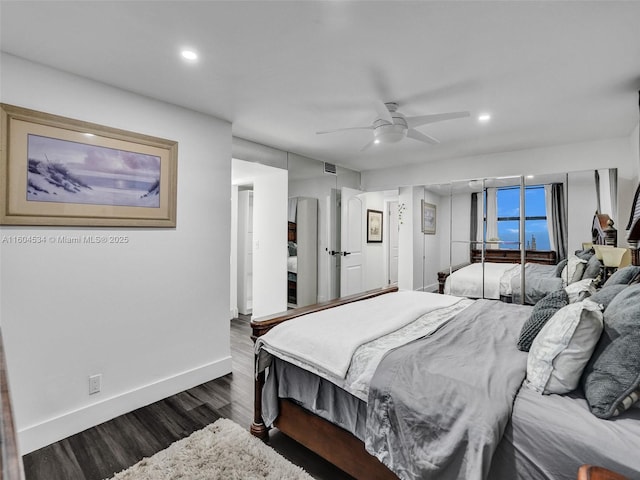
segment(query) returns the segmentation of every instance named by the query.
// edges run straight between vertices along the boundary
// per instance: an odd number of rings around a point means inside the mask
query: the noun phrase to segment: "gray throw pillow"
[[[601,304],[605,310],[616,296],[625,289],[628,287],[624,284],[615,284],[617,285],[612,285],[602,288],[591,296],[590,299],[595,302]]]
[[[517,346],[519,350],[528,352],[535,338],[546,323],[557,311],[569,304],[569,298],[567,293],[563,288],[547,295],[535,304],[530,316],[525,322],[521,330]]]
[[[600,273],[603,266],[602,262],[594,255],[588,260],[582,278],[597,278]]]
[[[580,250],[575,252],[575,255],[584,260],[587,261],[593,256],[594,256],[595,252],[593,249],[589,249],[585,250]]]
[[[567,259],[564,259],[557,264],[555,272],[555,277],[561,277],[562,272],[564,268],[567,264]]]
[[[617,416],[632,405],[640,389],[640,284],[627,287],[614,297],[604,313],[604,331],[582,377],[583,387],[591,412],[598,417],[607,419]]]
[[[575,265],[575,271],[572,277],[569,282],[569,284],[580,281],[583,277],[584,272],[586,267],[586,263],[579,263]]]
[[[640,266],[629,265],[629,266],[621,268],[614,272],[609,279],[605,282],[604,286],[607,286],[617,284],[623,284],[627,285],[640,270]]]

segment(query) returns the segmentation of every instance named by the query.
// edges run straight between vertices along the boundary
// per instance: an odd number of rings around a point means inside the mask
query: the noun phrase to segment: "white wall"
[[[400,187],[399,192],[399,205],[405,205],[399,232],[398,273],[398,288],[408,290],[429,290],[425,288],[426,284],[424,251],[425,237],[421,230],[421,201],[426,194],[423,186],[417,187]]]
[[[1,102],[177,141],[179,145],[178,172],[177,227],[173,229],[143,228],[106,229],[51,227],[0,227],[0,235],[7,237],[16,235],[73,236],[116,233],[128,237],[127,244],[0,244],[0,312],[21,451],[26,453],[141,406],[230,372],[229,291],[231,125],[226,122],[1,54]],[[102,373],[102,392],[88,396],[88,375]]]
[[[287,274],[286,270],[288,250],[287,235],[287,200],[288,196],[287,177],[287,171],[270,167],[268,172],[264,172],[254,178],[254,206],[253,213],[254,223],[253,276],[254,280],[252,317],[257,318],[286,310],[287,290]]]
[[[234,185],[251,185],[253,189],[253,241],[252,256],[253,260],[252,317],[256,318],[286,310],[286,274],[287,242],[287,171],[262,164],[233,158],[231,181]],[[236,244],[231,244],[231,257],[238,256]]]
[[[632,155],[632,159],[635,164],[635,169],[636,177],[640,177],[640,123],[635,128],[631,134],[629,139]]]
[[[398,190],[398,198],[400,214],[398,242],[398,287],[402,290],[413,290],[413,271],[414,267],[413,244],[413,227],[414,223],[413,206],[413,193],[414,187],[400,187]]]
[[[363,201],[363,216],[365,224],[364,231],[366,231],[366,209],[383,211],[383,242],[379,243],[365,243],[363,248],[365,275],[365,290],[369,290],[386,286],[388,283],[388,236],[386,233],[389,226],[388,212],[386,206],[385,200],[398,199],[397,191],[382,191],[380,192],[370,192],[360,195]]]
[[[638,157],[634,156],[629,137],[617,138],[534,149],[477,156],[411,165],[401,169],[397,168],[382,169],[362,172],[361,177],[364,190],[378,190],[407,185],[435,184],[458,180],[499,176],[556,173],[602,168],[618,168],[618,173],[621,178],[638,179]]]

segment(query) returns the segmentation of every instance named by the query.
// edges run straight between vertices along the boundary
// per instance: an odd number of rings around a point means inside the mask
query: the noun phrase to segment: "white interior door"
[[[364,260],[363,256],[364,234],[364,217],[362,200],[358,196],[363,191],[344,187],[341,190],[341,252],[342,250],[340,273],[340,296],[346,296],[364,291]]]
[[[399,240],[398,201],[388,202],[388,230],[389,234],[388,251],[388,284],[398,284],[398,262]]]

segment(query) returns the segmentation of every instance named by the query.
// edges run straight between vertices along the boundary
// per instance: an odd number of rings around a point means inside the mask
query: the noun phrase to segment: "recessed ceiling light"
[[[198,58],[198,54],[194,51],[189,49],[185,49],[181,51],[181,56],[185,59],[191,61],[196,61]]]
[[[478,116],[478,120],[481,122],[487,122],[491,119],[491,115],[486,113]]]

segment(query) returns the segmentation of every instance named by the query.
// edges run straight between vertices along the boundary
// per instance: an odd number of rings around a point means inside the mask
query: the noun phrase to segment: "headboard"
[[[484,258],[485,262],[496,263],[520,263],[521,259],[521,251],[509,249],[486,249]],[[525,262],[552,265],[557,264],[557,256],[555,251],[537,250],[525,250]],[[480,263],[482,260],[482,250],[478,249],[471,249],[471,254],[470,258],[472,263]]]
[[[627,241],[631,250],[632,262],[633,265],[640,265],[640,250],[638,250],[640,239],[640,184],[636,190],[631,210],[629,222],[626,229],[629,230]]]
[[[602,245],[617,246],[617,231],[613,226],[614,222],[608,214],[600,214],[596,212],[593,219],[592,226],[592,243],[596,245]]]
[[[292,222],[288,222],[288,241],[295,242],[297,241],[297,237],[296,233],[297,231],[297,227],[296,223]]]

